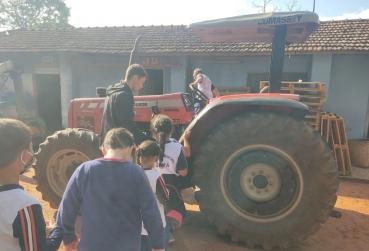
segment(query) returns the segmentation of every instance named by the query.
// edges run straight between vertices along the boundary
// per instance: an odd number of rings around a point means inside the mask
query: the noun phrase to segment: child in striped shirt
[[[52,230],[48,239],[46,237],[48,230],[45,223],[40,202],[24,191],[23,187],[19,185],[19,175],[25,172],[33,164],[35,160],[32,148],[32,138],[30,128],[20,121],[11,119],[0,119],[0,218],[0,250],[13,251],[23,250],[28,251],[53,251],[58,249],[61,243],[63,236],[63,228],[57,227]]]

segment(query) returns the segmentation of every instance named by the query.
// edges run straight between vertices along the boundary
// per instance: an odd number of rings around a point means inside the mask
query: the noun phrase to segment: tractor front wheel
[[[34,167],[35,171],[35,178],[37,181],[37,190],[42,193],[42,199],[49,202],[52,208],[57,209],[59,205],[68,181],[75,170],[79,165],[86,161],[103,156],[99,148],[99,141],[97,135],[91,131],[80,129],[67,129],[56,132],[51,136],[47,137],[46,141],[40,145],[39,150],[36,154],[36,163]]]
[[[200,210],[206,214],[210,222],[216,225],[220,233],[230,235],[233,241],[244,241],[249,247],[260,246],[267,250],[277,247],[284,249],[301,242],[309,236],[317,232],[321,223],[327,221],[336,201],[336,192],[338,188],[338,169],[328,146],[318,133],[300,119],[290,117],[284,114],[260,111],[244,113],[230,118],[214,128],[204,141],[195,159],[194,167],[195,171],[194,180],[199,189],[195,194],[200,206]]]

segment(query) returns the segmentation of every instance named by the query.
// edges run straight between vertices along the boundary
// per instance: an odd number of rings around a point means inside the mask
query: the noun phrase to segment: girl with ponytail
[[[152,134],[157,141],[161,149],[160,153],[159,158],[156,163],[156,169],[162,174],[168,189],[172,193],[176,194],[177,201],[177,205],[176,210],[180,212],[183,219],[186,214],[186,210],[184,204],[181,194],[177,186],[177,176],[187,176],[188,166],[187,161],[185,157],[185,153],[182,145],[175,141],[171,140],[171,136],[173,128],[171,120],[167,116],[161,115],[157,115],[151,122],[151,128]],[[167,224],[165,229],[167,242],[169,242],[170,234],[172,230],[172,221],[170,218],[166,217]],[[188,146],[187,137],[188,139],[189,134],[185,134],[185,146]]]
[[[159,146],[156,142],[147,140],[141,143],[135,152],[136,156],[136,163],[143,168],[148,179],[151,187],[157,198],[158,207],[160,212],[164,228],[166,225],[166,217],[178,223],[180,226],[182,222],[182,216],[176,209],[176,199],[172,200],[171,196],[177,196],[174,192],[169,192],[163,179],[161,173],[156,170],[154,166],[157,161],[160,154],[161,150]],[[146,230],[142,225],[141,240],[141,247],[140,251],[151,251],[153,247],[152,246]],[[165,242],[165,247],[167,247],[168,242]]]

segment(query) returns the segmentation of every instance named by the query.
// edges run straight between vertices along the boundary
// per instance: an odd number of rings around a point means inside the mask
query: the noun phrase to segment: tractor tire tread
[[[201,211],[207,215],[209,222],[216,225],[220,234],[226,234],[230,235],[233,241],[243,241],[251,248],[256,245],[261,246],[266,250],[270,250],[277,247],[285,249],[294,245],[303,243],[305,239],[319,230],[321,224],[327,221],[337,199],[336,193],[338,189],[338,169],[327,143],[323,141],[319,133],[307,124],[299,119],[291,117],[281,113],[261,112],[247,112],[227,119],[212,129],[210,133],[203,141],[198,151],[194,165],[195,173],[193,179],[194,183],[201,189],[195,192],[196,199],[199,203]],[[292,229],[283,239],[274,239],[271,237],[273,233],[267,233],[263,236],[254,235],[251,230],[246,234],[240,234],[240,229],[234,229],[217,213],[212,200],[211,191],[206,190],[210,185],[209,173],[213,171],[208,168],[218,161],[220,153],[227,147],[224,140],[235,142],[235,143],[246,139],[240,137],[240,133],[234,133],[242,128],[242,131],[249,132],[247,135],[254,135],[260,131],[267,130],[271,125],[275,129],[274,133],[282,133],[290,130],[297,131],[299,135],[310,142],[317,150],[317,161],[321,164],[320,173],[323,177],[321,192],[323,195],[324,200],[320,202],[321,210],[315,210],[313,219],[305,228],[302,234],[295,233]],[[223,196],[218,194],[213,196]]]
[[[61,198],[55,194],[51,188],[47,178],[47,165],[50,159],[55,153],[68,147],[73,147],[73,143],[83,143],[90,149],[82,149],[84,150],[88,150],[91,157],[101,157],[102,155],[98,148],[99,139],[97,135],[91,131],[87,131],[83,129],[75,128],[77,129],[66,128],[68,129],[57,131],[52,135],[48,136],[44,142],[40,144],[38,152],[35,154],[36,158],[36,162],[34,166],[35,174],[34,178],[37,182],[36,190],[42,193],[42,200],[49,202],[51,208],[58,209],[61,199]]]

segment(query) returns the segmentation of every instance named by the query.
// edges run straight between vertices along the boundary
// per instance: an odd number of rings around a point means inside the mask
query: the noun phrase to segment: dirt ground
[[[309,238],[303,246],[288,249],[291,251],[369,251],[369,184],[346,181],[341,181],[338,193],[338,199],[335,208],[343,214],[341,219],[330,218],[321,228],[316,234]],[[200,212],[197,204],[192,195],[192,191],[189,189],[183,193],[188,211],[188,216],[180,229],[177,229],[174,234],[176,241],[170,244],[170,251],[191,251],[195,250],[204,251],[223,251],[227,250],[232,251],[256,251],[261,249],[250,249],[241,243],[233,243],[229,237],[219,235],[215,227],[209,224],[206,219],[205,215]],[[36,189],[36,184],[32,177],[34,174],[32,169],[21,177],[21,184],[27,192],[41,201],[43,208],[45,220],[52,219],[56,210],[50,208],[48,203],[41,200],[41,195]],[[63,246],[59,250],[64,251]]]

